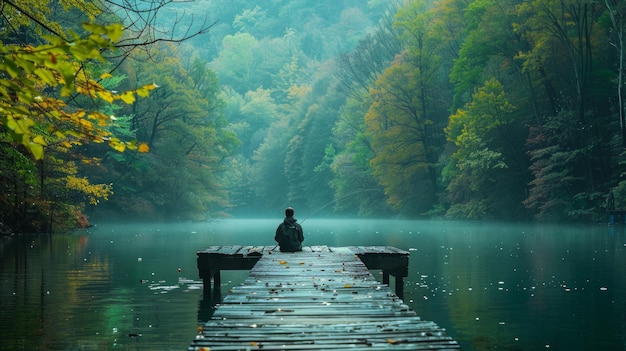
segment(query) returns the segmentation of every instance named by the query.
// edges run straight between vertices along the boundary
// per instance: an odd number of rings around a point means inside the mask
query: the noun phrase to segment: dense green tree
[[[501,84],[493,78],[474,94],[471,102],[450,117],[450,122],[446,130],[448,138],[455,144],[456,150],[451,156],[452,165],[453,169],[448,168],[446,176],[450,178],[447,191],[451,201],[451,207],[448,212],[448,216],[453,217],[479,219],[492,216],[496,213],[500,214],[497,208],[492,207],[497,203],[494,198],[502,195],[494,190],[505,174],[502,170],[508,168],[507,161],[495,140],[501,140],[509,135],[508,130],[513,121],[515,107],[510,104]]]
[[[254,58],[255,51],[259,44],[258,40],[251,33],[236,33],[238,34],[225,36],[222,42],[222,48],[219,52],[219,55],[210,66],[219,74],[221,84],[227,85],[241,93],[245,93],[245,90],[254,89],[260,86],[258,78],[255,74],[255,70],[258,63]]]
[[[606,118],[610,114],[608,92],[600,83],[605,75],[607,61],[599,59],[608,55],[607,46],[599,38],[607,36],[598,22],[602,7],[597,3],[585,1],[566,2],[560,1],[538,1],[523,4],[519,9],[524,20],[517,30],[530,45],[528,51],[523,52],[524,68],[540,81],[548,96],[543,111],[548,118],[539,121],[539,130],[530,140],[534,179],[531,185],[530,196],[526,201],[527,206],[541,210],[537,216],[552,217],[591,215],[602,202],[602,194],[606,194],[606,185],[611,176],[611,163],[609,147],[612,133],[608,133]],[[571,181],[568,187],[556,192],[545,180],[559,176],[567,175]],[[566,156],[554,161],[556,167],[544,168],[545,158],[562,156]],[[558,206],[563,201],[568,202],[570,206]],[[535,141],[542,140],[544,145]],[[551,150],[548,156],[545,150]]]
[[[332,158],[331,166],[334,176],[330,183],[335,192],[334,197],[336,201],[335,210],[339,213],[364,216],[383,216],[390,215],[391,211],[387,205],[383,190],[375,179],[370,163],[374,155],[370,137],[367,132],[367,126],[362,116],[367,112],[364,104],[350,97],[340,112],[340,117],[333,130],[333,143],[326,148],[326,158]]]
[[[261,145],[270,125],[278,120],[279,111],[274,99],[271,95],[270,90],[259,88],[253,91],[249,91],[245,94],[243,104],[238,112],[239,116],[230,119],[231,123],[238,124],[237,132],[239,137],[242,141],[242,155],[247,158],[251,157],[256,149]]]
[[[195,61],[186,69],[178,59],[176,46],[161,43],[159,53],[134,62],[137,81],[156,81],[158,86],[151,97],[135,104],[132,109],[127,111],[132,117],[131,129],[136,130],[137,137],[148,142],[151,152],[141,158],[118,160],[111,165],[118,170],[116,185],[124,189],[124,195],[110,203],[119,211],[145,217],[158,215],[164,218],[201,219],[215,215],[228,207],[229,201],[221,182],[221,175],[230,164],[227,160],[234,152],[238,144],[233,133],[225,129],[226,122],[222,115],[221,106],[217,99],[216,79],[212,71]]]

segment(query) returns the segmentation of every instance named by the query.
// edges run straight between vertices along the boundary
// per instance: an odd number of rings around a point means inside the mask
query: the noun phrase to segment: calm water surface
[[[411,252],[409,275],[405,282],[405,302],[424,319],[434,321],[460,342],[464,350],[626,350],[626,227],[598,225],[535,225],[425,221],[326,220],[311,219],[303,223],[307,245],[391,245]],[[274,231],[281,218],[269,220],[222,220],[208,223],[154,224],[100,224],[88,230],[43,237],[0,240],[0,350],[184,350],[195,335],[197,326],[210,315],[211,305],[202,298],[202,282],[197,279],[195,252],[209,245],[272,245]],[[223,291],[243,280],[248,272],[229,272],[223,273]]]

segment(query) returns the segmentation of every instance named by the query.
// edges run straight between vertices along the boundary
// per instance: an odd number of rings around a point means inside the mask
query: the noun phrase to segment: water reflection
[[[624,226],[609,227],[596,225],[577,226],[418,221],[328,220],[311,219],[304,223],[306,245],[390,245],[411,251],[409,276],[406,280],[405,300],[423,319],[435,321],[460,342],[465,350],[512,349],[625,349],[626,321],[626,238]],[[197,323],[209,319],[216,296],[204,297],[195,262],[195,252],[209,245],[272,245],[274,232],[279,219],[269,220],[232,220],[207,223],[118,225],[108,224],[75,233],[41,237],[2,239],[0,247],[0,349],[13,350],[85,349],[184,350],[196,333]],[[229,271],[222,273],[222,293],[245,279],[247,272]]]
[[[429,237],[430,241],[439,243],[426,250],[419,250],[411,258],[412,266],[422,272],[420,281],[414,283],[424,291],[424,299],[415,299],[414,308],[427,318],[448,318],[454,334],[475,349],[537,349],[548,348],[582,350],[602,348],[611,349],[624,347],[624,301],[615,298],[624,292],[624,241],[623,228],[618,228],[620,235],[607,235],[607,228],[592,226],[583,227],[543,226],[508,226],[504,228],[477,226],[442,237]],[[435,259],[419,258],[420,252],[426,252]],[[445,309],[445,313],[439,313],[438,308]]]

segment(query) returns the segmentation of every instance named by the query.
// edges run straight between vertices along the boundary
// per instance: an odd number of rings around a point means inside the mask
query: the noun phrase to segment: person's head
[[[288,217],[293,217],[294,215],[294,209],[290,207],[289,207],[285,209],[285,215]]]

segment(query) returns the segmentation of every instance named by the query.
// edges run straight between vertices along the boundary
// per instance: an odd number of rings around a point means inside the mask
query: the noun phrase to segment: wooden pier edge
[[[221,270],[250,270],[264,254],[269,254],[280,252],[278,246],[247,246],[235,245],[233,246],[210,246],[203,250],[197,252],[197,265],[199,273],[199,277],[203,280],[205,296],[221,297]],[[394,276],[394,286],[396,295],[403,299],[404,291],[404,278],[408,276],[408,268],[409,252],[391,246],[355,246],[339,247],[317,246],[303,246],[303,252],[333,252],[356,255],[365,265],[370,270],[381,270],[383,277],[383,284],[390,284],[390,276]]]

